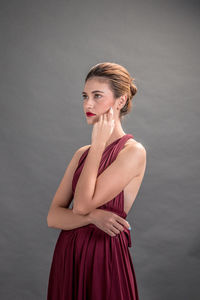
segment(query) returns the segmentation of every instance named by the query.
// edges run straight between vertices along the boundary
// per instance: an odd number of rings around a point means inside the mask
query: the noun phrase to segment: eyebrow
[[[93,93],[100,92],[100,93],[104,93],[104,92],[99,90],[95,90],[91,92]],[[86,92],[82,92],[82,96],[84,94],[88,94]]]

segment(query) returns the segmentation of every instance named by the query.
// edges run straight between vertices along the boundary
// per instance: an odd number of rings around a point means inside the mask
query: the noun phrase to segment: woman
[[[129,250],[131,246],[130,226],[126,219],[138,192],[144,175],[146,164],[146,149],[139,143],[133,139],[133,135],[125,133],[121,125],[121,119],[130,111],[132,104],[132,99],[137,90],[129,73],[123,66],[105,61],[92,67],[86,77],[83,94],[83,108],[88,123],[93,125],[91,145],[87,145],[77,150],[68,166],[51,204],[47,218],[48,226],[62,229],[58,238],[54,251],[49,278],[47,300],[74,300],[135,300],[139,299],[135,274]],[[73,198],[73,209],[68,208]]]

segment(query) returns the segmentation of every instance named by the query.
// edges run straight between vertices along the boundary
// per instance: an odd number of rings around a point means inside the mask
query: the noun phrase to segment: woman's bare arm
[[[139,176],[143,170],[146,163],[146,151],[144,147],[139,143],[135,143],[134,145],[130,145],[121,150],[116,159],[116,160],[97,177],[97,174],[100,161],[104,149],[104,145],[92,145],[89,151],[83,167],[83,168],[76,186],[76,190],[74,196],[73,214],[86,215],[93,210],[98,207],[106,203],[111,200],[121,192],[130,181],[133,178]]]
[[[99,228],[103,230],[112,236],[113,236],[113,233],[118,234],[118,229],[121,230],[121,224],[128,227],[129,225],[127,221],[115,214],[110,212],[106,212],[95,208],[88,213],[83,215],[77,215],[73,213],[72,209],[68,208],[73,198],[72,185],[72,181],[74,173],[78,165],[78,163],[83,152],[87,150],[88,146],[89,145],[82,147],[76,151],[71,161],[68,166],[57,190],[51,204],[48,214],[47,219],[47,223],[49,227],[61,229],[68,230],[84,226],[90,224],[94,224],[98,226],[101,224]],[[104,225],[104,220],[106,222]]]
[[[87,203],[92,201],[91,200],[92,196],[93,197],[96,181],[97,180],[98,170],[100,162],[105,146],[104,144],[100,144],[98,145],[91,145],[89,150],[82,170],[77,183],[76,185],[76,189],[74,194],[74,198],[73,213],[76,214],[84,214],[83,212],[83,208],[86,208]]]
[[[50,216],[49,217],[50,221],[48,222],[48,226],[51,227],[66,230],[68,230],[76,228],[87,225],[91,223],[90,213],[86,215],[75,215],[71,209],[57,206],[57,207],[52,208],[50,214],[52,215]]]
[[[73,198],[72,185],[72,181],[74,173],[78,165],[80,158],[83,153],[88,147],[88,145],[80,148],[76,151],[67,167],[63,177],[51,203],[47,217],[47,223],[49,227],[57,228],[67,230],[83,226],[91,223],[90,214],[82,215],[74,215],[72,209],[68,208]]]

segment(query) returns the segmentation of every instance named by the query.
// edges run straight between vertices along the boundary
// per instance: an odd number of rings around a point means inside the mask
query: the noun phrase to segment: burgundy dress
[[[103,231],[93,224],[88,225],[69,230],[61,230],[56,243],[53,256],[49,277],[47,299],[50,300],[139,300],[135,273],[129,249],[131,246],[131,238],[130,231],[124,226],[125,230],[113,237]],[[130,134],[126,134],[109,145],[104,149],[99,167],[98,176],[115,160],[119,152],[124,146],[125,142],[134,136]],[[122,190],[117,196],[110,201],[98,207],[113,212],[126,219],[127,215],[124,210],[124,195]],[[89,150],[89,147],[81,156],[73,177],[72,186],[73,194],[75,191],[76,185]]]

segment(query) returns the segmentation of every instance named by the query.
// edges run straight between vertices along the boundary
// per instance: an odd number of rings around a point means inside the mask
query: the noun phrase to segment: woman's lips
[[[86,114],[88,117],[93,116],[95,116],[95,114],[88,112]]]

